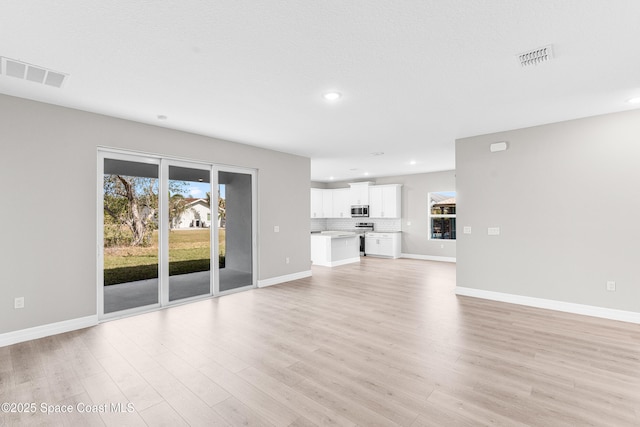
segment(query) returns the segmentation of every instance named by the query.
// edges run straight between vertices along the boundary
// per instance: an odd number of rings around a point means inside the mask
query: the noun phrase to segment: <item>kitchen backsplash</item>
[[[312,232],[323,231],[327,230],[327,219],[311,219],[311,230]]]
[[[355,229],[355,224],[358,222],[363,222],[374,223],[374,231],[389,232],[401,231],[401,219],[382,219],[360,218],[330,219],[311,219],[311,231],[339,230],[351,230]]]

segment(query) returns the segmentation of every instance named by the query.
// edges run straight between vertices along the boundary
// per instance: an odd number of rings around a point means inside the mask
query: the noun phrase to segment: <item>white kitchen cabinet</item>
[[[369,194],[370,182],[363,182],[359,183],[350,183],[350,205],[369,205]]]
[[[332,190],[332,201],[333,207],[331,217],[334,218],[351,218],[350,189],[348,188],[344,188],[342,189],[336,189]]]
[[[312,188],[311,192],[310,215],[311,218],[323,218],[323,190],[321,189]]]
[[[367,232],[365,235],[365,254],[368,256],[378,256],[394,258],[399,258],[401,250],[401,233],[397,232],[384,233],[382,232]]]
[[[310,218],[346,218],[350,217],[350,205],[348,199],[348,193],[349,189],[319,189],[311,188],[311,203]]]
[[[323,211],[322,218],[328,218],[332,217],[333,209],[333,190],[325,189],[322,192],[322,213]]]
[[[401,218],[401,184],[392,184],[390,185],[378,185],[369,187],[369,218]]]
[[[311,260],[314,265],[333,267],[350,263],[355,263],[360,261],[360,243],[359,236],[352,233],[329,232],[334,234],[311,234]]]

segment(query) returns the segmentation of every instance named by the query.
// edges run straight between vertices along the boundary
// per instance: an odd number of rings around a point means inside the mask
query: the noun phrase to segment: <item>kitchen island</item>
[[[314,265],[333,267],[350,263],[360,262],[360,237],[353,232],[335,231],[323,231],[322,233],[311,233],[311,260]]]

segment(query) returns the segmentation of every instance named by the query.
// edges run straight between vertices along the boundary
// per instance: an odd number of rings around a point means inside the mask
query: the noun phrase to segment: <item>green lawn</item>
[[[104,284],[109,285],[158,277],[158,241],[157,232],[154,232],[151,245],[147,247],[113,247],[105,248],[104,261]],[[169,275],[175,275],[201,271],[206,271],[210,269],[210,246],[209,237],[210,229],[198,229],[196,230],[171,230],[169,236]],[[219,238],[220,252],[220,266],[224,267],[225,241],[225,229],[220,229]]]

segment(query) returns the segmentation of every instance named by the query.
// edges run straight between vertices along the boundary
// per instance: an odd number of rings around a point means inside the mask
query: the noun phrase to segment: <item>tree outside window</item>
[[[456,193],[453,191],[445,192],[433,192],[428,194],[429,222],[429,238],[441,240],[456,240]]]

